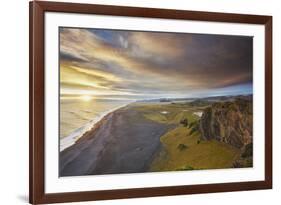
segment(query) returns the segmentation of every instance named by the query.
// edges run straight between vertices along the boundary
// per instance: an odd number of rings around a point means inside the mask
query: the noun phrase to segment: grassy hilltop
[[[151,171],[163,171],[182,170],[205,169],[228,168],[232,168],[241,158],[243,150],[228,143],[225,143],[214,138],[217,136],[207,140],[203,138],[200,128],[200,122],[201,116],[207,110],[209,113],[212,108],[211,103],[200,101],[192,101],[194,102],[158,103],[138,103],[134,105],[134,109],[140,111],[145,118],[152,121],[169,125],[173,123],[174,127],[161,136],[160,139],[162,147],[160,151],[155,155],[150,168]],[[244,164],[242,166],[251,166],[251,163]]]

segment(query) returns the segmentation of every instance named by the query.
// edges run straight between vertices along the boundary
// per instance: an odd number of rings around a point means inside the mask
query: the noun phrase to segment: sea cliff
[[[238,148],[241,148],[250,143],[252,143],[252,134],[253,130],[252,125],[253,122],[252,101],[243,99],[238,99],[233,101],[227,102],[218,102],[213,104],[209,107],[205,109],[203,113],[200,121],[200,125],[201,139],[208,140],[215,139],[222,142],[227,143]]]

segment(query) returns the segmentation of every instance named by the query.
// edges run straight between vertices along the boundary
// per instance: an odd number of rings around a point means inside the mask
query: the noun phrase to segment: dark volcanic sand
[[[78,176],[85,175],[106,174],[129,173],[145,172],[149,171],[150,164],[154,156],[159,150],[161,145],[160,138],[171,126],[155,122],[144,118],[140,112],[135,110],[131,106],[127,106],[108,115],[101,121],[90,131],[85,134],[77,143],[61,152],[60,155],[60,176]]]

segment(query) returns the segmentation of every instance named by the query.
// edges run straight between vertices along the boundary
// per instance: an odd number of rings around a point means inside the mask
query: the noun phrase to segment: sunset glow
[[[81,95],[81,99],[84,101],[89,101],[93,99],[93,97],[87,95],[83,95],[82,97]]]
[[[153,32],[122,31],[117,30],[70,28],[60,28],[60,80],[62,96],[81,96],[86,101],[90,98],[86,95],[94,95],[100,97],[135,99],[143,99],[167,97],[201,97],[213,95],[232,95],[252,93],[252,37],[242,36],[213,35]]]

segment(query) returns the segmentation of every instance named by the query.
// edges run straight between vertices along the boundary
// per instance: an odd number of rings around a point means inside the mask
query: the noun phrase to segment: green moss
[[[193,114],[194,112],[199,111],[193,108],[191,109],[189,105],[187,104],[158,104],[144,104],[139,103],[135,105],[134,109],[142,113],[144,117],[150,120],[155,121],[160,123],[171,124],[179,124],[184,120],[186,119],[188,123],[192,123],[194,121],[198,120],[199,118],[198,116]]]
[[[227,168],[231,168],[235,160],[240,154],[239,150],[227,144],[219,142],[215,140],[207,141],[200,141],[200,133],[196,132],[190,135],[186,133],[190,131],[183,127],[178,127],[166,133],[166,134],[161,137],[161,141],[164,147],[161,154],[155,158],[151,166],[151,171],[160,171],[179,170],[183,167],[188,165],[194,169],[206,169]],[[188,147],[188,149],[180,149],[178,148],[181,143]]]
[[[191,106],[187,103],[154,103],[156,104],[148,103],[136,103],[133,108],[134,109],[142,114],[146,119],[160,123],[177,125],[175,129],[169,131],[160,138],[163,148],[161,152],[155,157],[151,165],[151,171],[185,170],[209,169],[222,168],[228,168],[233,167],[233,163],[240,155],[240,151],[230,145],[214,140],[208,141],[200,140],[199,123],[200,117],[194,114],[194,112],[202,111],[202,109],[195,106]],[[186,118],[189,124],[186,126],[180,123]],[[211,117],[211,110],[210,108],[208,113]],[[206,107],[206,108],[208,112],[208,107]],[[166,114],[163,114],[164,110]]]

